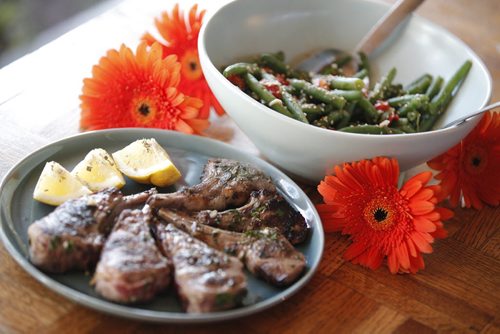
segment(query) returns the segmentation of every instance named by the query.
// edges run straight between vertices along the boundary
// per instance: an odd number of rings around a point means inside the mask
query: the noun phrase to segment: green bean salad
[[[285,57],[283,52],[261,54],[252,62],[240,62],[227,66],[222,74],[247,94],[263,104],[284,115],[305,123],[323,128],[345,132],[369,134],[397,134],[423,132],[431,130],[438,119],[444,112],[465,79],[472,65],[468,59],[447,82],[440,76],[435,77],[425,73],[406,86],[394,82],[397,71],[394,67],[374,85],[370,85],[370,65],[365,54],[359,53],[358,72],[348,77],[346,65],[351,61],[350,57],[336,60],[317,73],[307,73],[293,68],[285,63]]]

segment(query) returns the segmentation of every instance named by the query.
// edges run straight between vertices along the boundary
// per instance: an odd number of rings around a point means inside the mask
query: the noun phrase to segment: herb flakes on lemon
[[[116,165],[111,155],[101,148],[97,148],[90,151],[81,162],[77,164],[71,173],[75,176],[92,191],[95,192],[103,190],[111,187],[122,188],[125,184],[125,180],[123,176],[116,166]]]
[[[34,189],[33,198],[43,203],[56,206],[61,204],[67,200],[77,198],[91,193],[92,192],[73,175],[57,162],[52,161],[46,163]]]
[[[149,139],[143,139],[137,140],[120,150],[112,154],[115,162],[119,170],[124,174],[133,180],[140,183],[151,184],[161,187],[165,187],[173,184],[181,177],[181,173],[172,162],[168,154],[158,143],[154,138]]]

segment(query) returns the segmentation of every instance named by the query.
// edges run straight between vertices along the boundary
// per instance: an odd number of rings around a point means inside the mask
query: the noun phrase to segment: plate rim
[[[199,136],[186,134],[175,131],[151,128],[116,128],[112,129],[96,130],[71,135],[49,143],[33,151],[22,158],[13,166],[9,169],[0,182],[0,199],[2,196],[5,186],[22,164],[31,159],[37,154],[48,149],[53,146],[75,141],[82,137],[104,137],[111,135],[129,134],[133,135],[156,136],[176,137],[182,140],[204,143],[221,148],[225,151],[242,155],[256,161],[267,169],[272,171],[299,189],[299,195],[305,199],[313,214],[313,220],[317,222],[314,227],[318,237],[317,245],[310,244],[317,249],[316,263],[311,264],[308,270],[298,281],[269,298],[254,304],[224,311],[208,313],[188,313],[148,310],[115,303],[78,291],[52,278],[47,274],[35,267],[22,253],[17,250],[6,234],[7,222],[4,222],[0,214],[0,239],[10,256],[33,278],[57,294],[78,304],[109,314],[125,318],[152,322],[175,323],[205,323],[229,320],[251,315],[262,311],[278,304],[288,299],[305,286],[311,279],[319,267],[324,251],[324,233],[319,215],[313,203],[304,191],[285,173],[270,163],[251,153],[247,152],[227,143],[213,139]],[[3,204],[0,202],[0,209],[2,209]]]

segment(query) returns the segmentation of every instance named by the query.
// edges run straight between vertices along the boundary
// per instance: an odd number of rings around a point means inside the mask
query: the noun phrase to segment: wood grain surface
[[[348,244],[347,238],[336,233],[326,235],[326,248],[319,270],[308,285],[290,299],[264,312],[236,320],[206,325],[167,325],[153,324],[113,317],[75,304],[47,289],[18,266],[2,245],[0,249],[0,333],[235,333],[467,333],[500,333],[500,208],[487,207],[480,211],[457,209],[454,218],[446,224],[450,237],[435,243],[433,254],[425,256],[426,269],[415,275],[391,275],[385,267],[372,271],[344,261],[341,256]],[[0,72],[0,177],[28,153],[52,141],[78,133],[79,111],[78,95],[81,91],[81,79],[90,75],[91,66],[110,48],[116,48],[123,42],[137,39],[152,23],[152,19],[168,6],[164,1],[143,1],[127,0],[111,11],[97,17],[53,42],[5,67]],[[427,0],[416,13],[446,28],[467,43],[483,60],[491,73],[494,86],[492,100],[500,100],[500,0]],[[252,153],[259,153],[228,117],[223,117],[214,123],[211,135]],[[320,199],[313,187],[303,186],[314,202]],[[208,1],[200,3],[203,8],[215,8],[221,2]]]

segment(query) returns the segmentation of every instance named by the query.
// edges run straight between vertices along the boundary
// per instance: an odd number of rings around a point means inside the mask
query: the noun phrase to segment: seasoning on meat
[[[201,178],[201,183],[193,186],[184,188],[174,193],[163,194],[159,194],[152,196],[148,203],[151,207],[156,208],[165,207],[183,209],[194,211],[210,209],[215,210],[222,210],[231,207],[236,207],[244,204],[250,197],[251,191],[263,189],[272,192],[276,192],[276,188],[270,177],[260,170],[251,165],[227,159],[210,159],[205,166]]]
[[[244,262],[249,271],[276,286],[286,286],[296,281],[302,273],[306,265],[306,261],[304,255],[298,251],[274,228],[265,228],[244,233],[240,233],[223,230],[199,223],[190,216],[184,212],[165,209],[160,209],[158,213],[161,218],[183,230],[198,239],[206,243],[210,246],[232,255],[236,256]]]
[[[164,252],[173,262],[174,272],[174,278],[179,296],[186,311],[195,313],[219,311],[235,307],[239,304],[246,293],[247,282],[243,270],[243,265],[237,258],[230,256],[212,248],[172,225],[159,223],[156,227],[156,236]]]
[[[158,249],[149,228],[151,217],[150,209],[146,205],[143,210],[136,209],[132,210],[127,209],[122,211],[114,227],[105,244],[100,260],[97,265],[93,281],[96,291],[108,300],[123,303],[145,302],[152,299],[157,293],[165,288],[170,283],[170,271],[168,262]]]
[[[283,196],[276,192],[271,192],[263,190],[251,192],[250,200],[245,205],[238,208],[225,210],[226,211],[204,210],[193,214],[193,218],[199,222],[208,225],[226,230],[237,232],[244,232],[269,227],[275,228],[293,244],[297,244],[302,242],[307,238],[308,232],[308,227],[303,216],[289,204]]]

